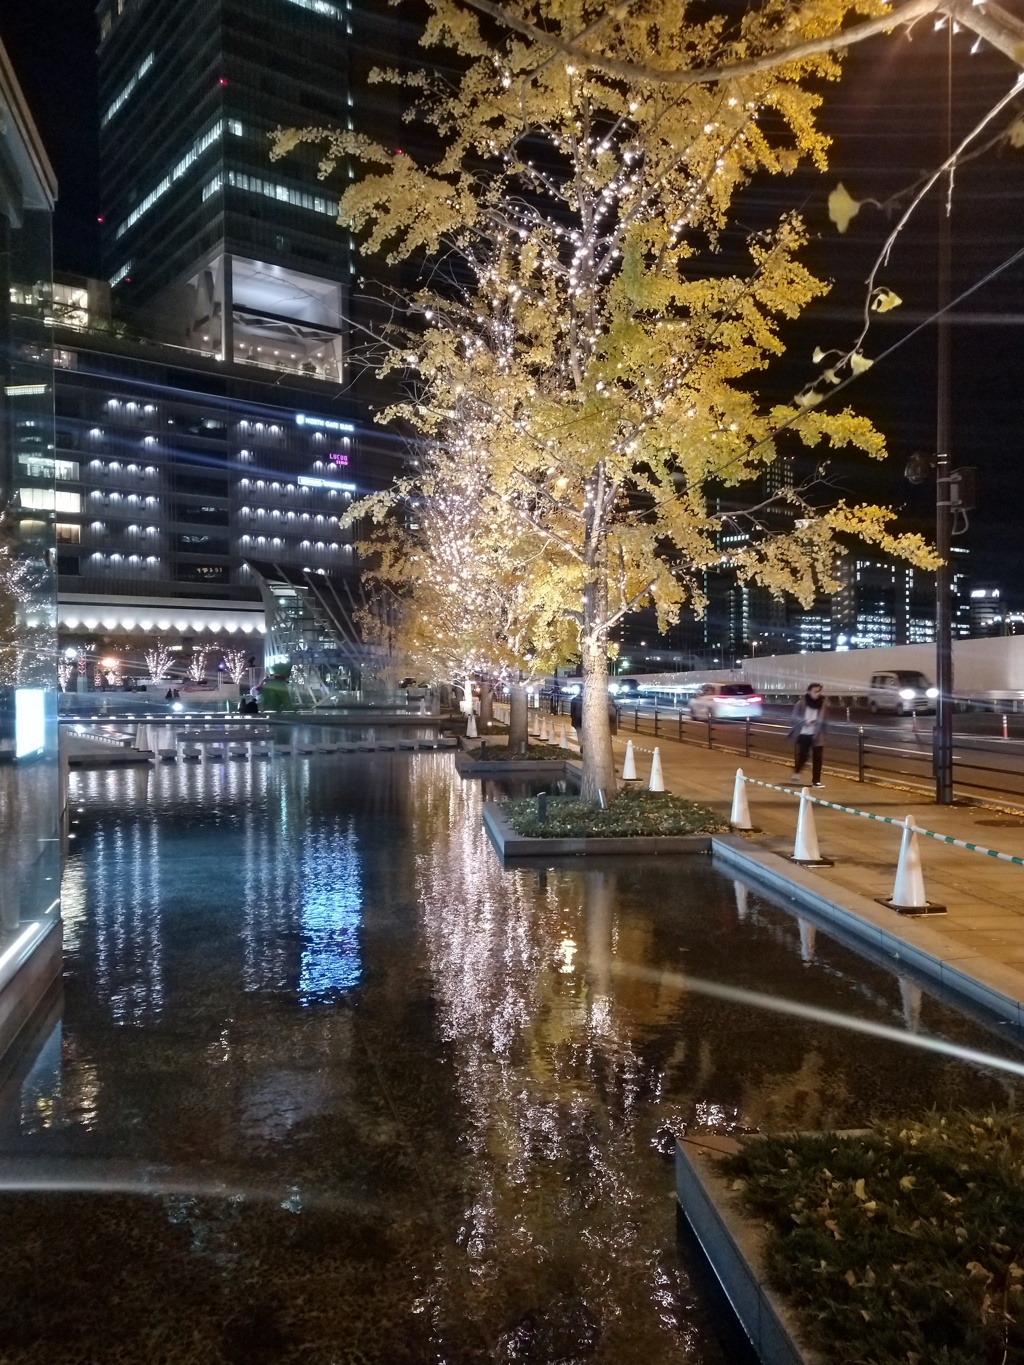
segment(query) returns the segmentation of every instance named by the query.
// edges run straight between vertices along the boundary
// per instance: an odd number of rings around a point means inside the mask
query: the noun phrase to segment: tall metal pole
[[[938,693],[933,748],[936,802],[942,806],[953,802],[953,708],[951,510],[950,458],[951,430],[951,344],[948,308],[951,296],[951,237],[952,177],[951,173],[939,206],[938,269],[937,406],[936,521],[936,550],[942,562],[936,573],[936,685]],[[947,68],[947,157],[952,149],[952,24],[950,20]]]

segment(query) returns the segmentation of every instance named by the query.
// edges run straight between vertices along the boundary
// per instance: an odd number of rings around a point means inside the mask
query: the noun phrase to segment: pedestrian
[[[805,694],[793,708],[789,737],[795,742],[795,758],[792,779],[797,781],[810,753],[812,757],[812,785],[819,788],[825,786],[821,779],[824,742],[827,726],[827,706],[821,683],[810,684]]]

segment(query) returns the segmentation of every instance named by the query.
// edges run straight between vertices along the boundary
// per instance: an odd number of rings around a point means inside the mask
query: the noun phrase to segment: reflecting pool
[[[71,776],[75,841],[65,880],[67,971],[64,1004],[22,1072],[0,1087],[0,1353],[4,1365],[38,1362],[292,1363],[611,1365],[738,1365],[744,1357],[689,1245],[677,1242],[670,1136],[681,1129],[841,1125],[937,1105],[1005,1103],[1014,1091],[1007,1076],[877,1039],[692,993],[678,973],[766,992],[980,1048],[1006,1051],[983,1028],[714,869],[704,857],[668,857],[502,868],[481,829],[479,784],[458,779],[448,753],[380,753],[84,771]]]

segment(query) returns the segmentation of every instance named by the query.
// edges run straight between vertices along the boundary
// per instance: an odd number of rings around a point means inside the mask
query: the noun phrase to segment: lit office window
[[[226,181],[231,187],[250,193],[262,195],[278,201],[334,217],[339,213],[337,201],[291,188],[285,185],[242,173],[229,170]]]
[[[81,541],[81,526],[71,523],[56,523],[56,539],[58,543],[64,543],[79,544]]]
[[[81,494],[57,490],[55,494],[54,508],[57,512],[70,513],[80,513],[82,500]]]
[[[182,175],[212,146],[224,135],[224,120],[218,120],[193,144],[182,158],[148,195],[138,204],[132,212],[117,229],[116,237],[119,238],[148,212]]]
[[[318,15],[338,21],[342,20],[343,14],[341,9],[327,0],[291,0],[289,2]]]
[[[127,261],[109,280],[109,283],[112,288],[116,286],[129,276],[132,266],[131,261]]]
[[[102,117],[101,126],[105,126],[128,100],[140,81],[153,66],[155,58],[154,53],[150,52],[146,57],[124,87],[110,104]]]

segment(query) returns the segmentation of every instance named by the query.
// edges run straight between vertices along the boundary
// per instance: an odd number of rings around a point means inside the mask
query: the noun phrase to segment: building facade
[[[157,638],[175,648],[246,639],[261,663],[261,638],[279,603],[289,616],[317,617],[322,666],[357,672],[364,657],[354,617],[362,597],[354,531],[342,524],[353,499],[391,483],[399,467],[385,439],[359,421],[356,410],[335,401],[336,388],[296,373],[284,376],[171,347],[118,336],[109,319],[89,314],[89,283],[64,281],[55,285],[56,484],[44,499],[53,509],[59,579],[62,646],[100,657],[130,651],[135,665]]]
[[[43,303],[51,283],[51,218],[57,185],[5,52],[0,45],[0,867],[0,1054],[26,1019],[31,1004],[18,985],[33,953],[32,976],[41,991],[60,968],[59,906],[61,785],[56,722],[56,605],[52,363],[47,310]]]

